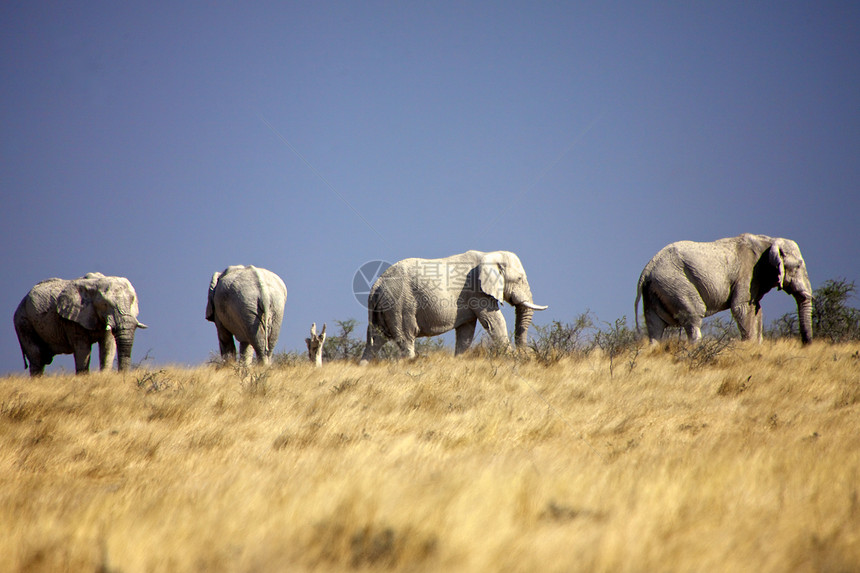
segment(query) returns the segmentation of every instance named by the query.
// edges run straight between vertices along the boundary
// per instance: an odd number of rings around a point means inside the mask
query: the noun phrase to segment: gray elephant
[[[41,375],[54,356],[60,354],[74,354],[76,374],[89,372],[91,352],[93,343],[99,344],[100,369],[111,369],[118,352],[118,370],[130,369],[132,350],[136,329],[147,327],[136,319],[139,313],[137,295],[131,283],[124,277],[106,276],[100,273],[89,273],[82,278],[68,280],[53,278],[37,283],[21,301],[14,314],[14,324],[26,367],[28,363],[31,376]]]
[[[762,313],[760,303],[763,296],[774,287],[793,295],[798,305],[801,338],[804,344],[812,341],[812,290],[805,263],[797,244],[791,240],[760,235],[745,234],[710,242],[681,241],[666,246],[651,259],[640,275],[634,307],[638,331],[638,305],[641,296],[648,334],[652,343],[660,340],[666,326],[684,326],[689,340],[696,342],[700,339],[702,318],[730,308],[743,339],[762,340]]]
[[[236,352],[234,337],[239,342],[241,359],[246,364],[250,364],[252,356],[251,349],[256,353],[258,361],[269,365],[280,332],[287,295],[287,290],[283,281],[278,275],[268,270],[251,266],[230,266],[222,272],[214,273],[210,282],[205,317],[216,325],[221,357],[235,360]]]
[[[376,280],[369,293],[367,341],[361,362],[372,360],[387,340],[394,340],[399,347],[402,356],[415,357],[414,343],[417,337],[436,336],[452,330],[456,331],[455,354],[462,354],[471,344],[478,321],[496,344],[509,346],[506,323],[498,305],[506,301],[516,308],[515,342],[518,348],[525,347],[529,327],[535,310],[543,310],[548,307],[534,304],[523,266],[514,253],[504,251],[486,252],[472,251],[439,259],[408,258],[392,265]]]

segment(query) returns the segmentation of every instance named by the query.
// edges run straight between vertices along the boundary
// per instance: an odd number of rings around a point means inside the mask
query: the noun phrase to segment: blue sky
[[[203,318],[211,273],[232,264],[256,264],[280,274],[290,291],[278,350],[302,349],[310,324],[357,318],[363,335],[367,313],[352,295],[353,273],[367,261],[443,256],[471,249],[515,251],[525,265],[536,303],[551,305],[534,322],[569,321],[589,308],[605,322],[632,313],[636,282],[643,265],[665,244],[681,239],[708,240],[750,232],[796,239],[805,257],[814,287],[832,277],[860,281],[860,191],[860,4],[846,2],[718,3],[353,2],[191,3],[90,3],[4,3],[0,9],[0,162],[2,257],[0,300],[8,318],[0,329],[0,372],[25,372],[10,317],[32,284],[49,277],[74,278],[92,270],[128,277],[137,288],[145,330],[137,333],[133,361],[149,353],[155,364],[203,364],[218,348],[214,326]],[[764,299],[766,322],[795,308],[792,298],[775,291]],[[74,369],[71,356],[58,356],[52,368]]]

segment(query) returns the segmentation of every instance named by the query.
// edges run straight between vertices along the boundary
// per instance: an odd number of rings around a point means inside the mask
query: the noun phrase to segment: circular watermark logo
[[[367,310],[368,305],[368,296],[372,287],[376,281],[392,264],[388,262],[379,260],[373,260],[365,263],[355,271],[352,286],[354,295],[357,301]]]

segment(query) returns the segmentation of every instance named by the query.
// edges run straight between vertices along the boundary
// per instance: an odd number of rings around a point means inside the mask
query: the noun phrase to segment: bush
[[[702,321],[701,332],[702,338],[713,338],[718,339],[723,338],[740,339],[740,333],[734,320],[730,314],[726,313],[721,316],[715,316],[707,317]],[[663,341],[672,341],[683,342],[688,340],[685,328],[680,326],[667,326],[664,331],[663,336]]]
[[[366,344],[366,337],[357,338],[353,334],[358,322],[351,318],[343,321],[334,321],[339,330],[338,334],[326,338],[323,350],[323,362],[338,360],[357,360],[361,358]],[[438,337],[420,338],[416,340],[415,345],[416,354],[423,355],[445,349],[444,341]],[[381,348],[377,358],[383,360],[392,360],[400,357],[399,349],[394,343],[387,343]]]
[[[271,374],[271,370],[258,364],[247,365],[239,361],[235,361],[230,364],[234,373],[238,379],[240,387],[245,395],[251,396],[264,397],[268,391],[268,382]]]
[[[610,363],[610,377],[612,377],[616,365],[619,359],[625,356],[629,357],[628,365],[631,372],[635,366],[640,348],[636,332],[628,327],[626,315],[612,323],[603,323],[608,326],[603,329],[599,329],[595,335],[594,340],[595,345],[600,348],[609,359]]]
[[[427,355],[431,353],[448,351],[448,348],[441,337],[429,337],[427,338],[420,338],[415,341],[415,349],[417,355]]]
[[[307,363],[309,362],[307,351],[303,352],[295,350],[291,350],[289,351],[283,351],[274,353],[272,359],[272,364],[278,367],[293,367],[298,365]]]
[[[163,368],[156,371],[149,370],[143,371],[137,376],[136,383],[137,387],[147,394],[156,393],[172,388],[175,385],[173,381]]]
[[[352,334],[357,324],[356,319],[349,319],[335,322],[339,329],[339,334],[327,336],[323,349],[323,362],[338,360],[356,360],[360,358],[364,350],[365,340],[352,337]]]
[[[586,311],[577,317],[573,323],[563,323],[554,320],[551,325],[545,326],[533,325],[535,332],[535,337],[530,341],[529,346],[538,360],[543,363],[548,364],[559,360],[564,357],[587,354],[595,345],[589,334],[594,328],[594,324],[590,310]]]
[[[740,334],[734,321],[714,318],[705,323],[702,330],[702,336],[697,344],[678,344],[673,353],[676,360],[686,363],[692,371],[716,363],[717,359],[727,350],[731,350],[734,346],[736,341],[740,339]]]
[[[740,332],[734,319],[727,315],[730,318],[712,317],[705,319],[701,330],[703,338],[721,339],[730,340],[740,340]]]
[[[830,279],[814,291],[812,318],[813,322],[813,335],[827,339],[833,342],[842,342],[852,340],[860,340],[860,310],[848,306],[847,301],[856,295],[856,287],[854,282],[843,279],[834,280]]]

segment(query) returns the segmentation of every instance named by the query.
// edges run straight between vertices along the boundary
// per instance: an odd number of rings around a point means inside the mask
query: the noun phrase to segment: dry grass
[[[90,375],[0,379],[0,569],[14,571],[341,571],[345,570],[446,571],[847,571],[860,570],[860,345],[802,347],[788,341],[736,347],[705,367],[692,369],[666,348],[642,349],[633,368],[617,368],[610,379],[608,361],[596,354],[551,365],[501,358],[437,356],[364,368],[346,364],[298,365],[265,371],[207,367]]]

